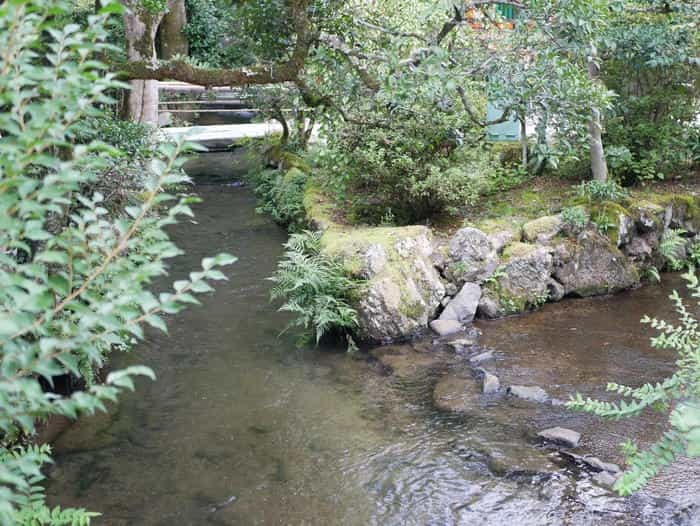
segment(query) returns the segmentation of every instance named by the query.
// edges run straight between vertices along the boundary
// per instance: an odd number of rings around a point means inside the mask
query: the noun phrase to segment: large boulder
[[[561,254],[558,259],[558,265],[554,270],[554,278],[564,286],[565,294],[584,297],[617,292],[635,286],[639,284],[639,275],[636,269],[628,259],[618,250],[617,246],[606,237],[594,231],[585,231],[578,238],[577,243],[568,246],[568,254]]]
[[[339,259],[350,275],[367,280],[354,305],[358,312],[360,338],[367,342],[386,343],[411,337],[427,326],[430,319],[434,317],[445,294],[445,288],[432,262],[433,249],[430,230],[422,225],[409,227],[359,228],[348,230],[333,228],[326,230],[322,238],[323,252]]]
[[[471,227],[465,227],[456,232],[449,242],[445,273],[450,280],[460,285],[466,282],[480,282],[488,278],[498,266],[498,254],[487,234],[478,229]]]
[[[522,312],[529,309],[537,307],[544,303],[549,298],[549,290],[548,286],[553,268],[553,259],[549,249],[544,247],[523,243],[514,243],[505,249],[503,256],[504,261],[485,288],[484,298],[481,302],[479,307],[482,315],[489,318]]]

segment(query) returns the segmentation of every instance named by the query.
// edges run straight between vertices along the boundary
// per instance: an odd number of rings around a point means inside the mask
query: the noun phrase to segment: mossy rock
[[[597,204],[589,205],[587,209],[590,215],[590,220],[597,226],[599,231],[607,237],[617,248],[628,241],[629,233],[629,229],[634,222],[633,217],[629,210],[619,203],[610,201],[605,201]]]
[[[507,261],[511,259],[525,257],[533,253],[537,250],[537,246],[532,244],[521,242],[517,242],[509,245],[504,249],[503,254],[503,260]]]
[[[433,264],[433,250],[430,231],[426,226],[346,228],[337,224],[324,231],[321,242],[323,252],[339,260],[348,274],[365,280],[362,291],[354,305],[358,312],[361,339],[372,342],[383,343],[409,338],[423,330],[434,316],[445,294],[445,288]]]
[[[665,225],[674,228],[682,228],[693,234],[700,232],[700,198],[689,194],[671,194],[657,198],[656,202],[660,205],[665,207],[668,211],[665,218]]]
[[[564,226],[560,215],[550,215],[548,216],[544,216],[528,222],[523,225],[522,229],[524,241],[533,242],[549,240],[559,234]]]
[[[303,157],[297,154],[287,151],[282,151],[279,157],[279,161],[281,168],[286,170],[293,169],[297,169],[309,175],[312,171],[310,166]]]

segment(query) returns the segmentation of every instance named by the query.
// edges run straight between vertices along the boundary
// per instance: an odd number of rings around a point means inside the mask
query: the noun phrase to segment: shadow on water
[[[434,410],[431,401],[432,387],[448,366],[419,369],[410,375],[381,375],[373,362],[348,356],[340,349],[296,349],[293,335],[279,336],[288,319],[268,303],[269,283],[265,280],[274,270],[287,234],[265,217],[257,215],[251,190],[224,184],[207,184],[196,189],[205,201],[196,207],[197,220],[174,228],[173,238],[188,253],[173,263],[171,279],[177,279],[211,253],[225,250],[241,258],[230,270],[230,279],[196,307],[169,319],[170,337],[153,333],[130,354],[114,357],[115,366],[144,362],[157,372],[157,382],[139,381],[136,393],[125,396],[110,413],[83,419],[59,436],[55,444],[56,462],[50,473],[48,492],[52,502],[86,507],[105,514],[97,524],[199,525],[204,524],[293,525],[604,524],[678,524],[684,519],[668,501],[645,496],[630,499],[613,498],[585,475],[533,444],[532,430],[553,421],[600,430],[603,438],[585,438],[597,453],[614,455],[613,435],[621,431],[562,411],[523,409],[505,403],[484,405],[467,414],[451,415]],[[668,373],[672,357],[649,349],[639,331],[640,312],[667,314],[663,299],[670,289],[649,287],[616,298],[555,304],[532,316],[482,324],[485,343],[502,351],[495,368],[504,382],[541,384],[558,397],[576,389],[597,394],[606,379],[648,378]],[[200,175],[211,162],[208,182],[229,183],[238,176],[225,166],[238,158],[235,153],[196,160]],[[689,475],[680,480],[697,491],[697,479]]]

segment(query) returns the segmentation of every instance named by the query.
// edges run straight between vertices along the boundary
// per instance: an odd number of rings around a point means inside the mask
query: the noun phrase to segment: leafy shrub
[[[365,121],[344,123],[329,134],[327,149],[318,156],[319,178],[327,192],[341,202],[348,202],[348,216],[351,221],[378,224],[390,209],[398,224],[411,224],[441,213],[454,213],[460,208],[472,205],[481,193],[488,189],[487,176],[498,164],[487,151],[473,144],[467,145],[456,116],[435,111],[429,114],[403,113],[396,110],[383,121]]]
[[[606,122],[604,142],[627,150],[630,155],[615,167],[615,177],[627,184],[656,180],[687,172],[692,158],[692,143],[688,142],[688,132],[697,114],[697,73],[689,65],[697,55],[698,43],[692,28],[673,22],[673,18],[652,20],[642,15],[629,12],[621,16],[611,34],[618,42],[602,69],[605,84],[620,95],[613,100],[614,113]]]
[[[357,327],[357,313],[351,305],[351,297],[357,287],[357,282],[346,277],[343,266],[321,252],[321,233],[308,231],[292,234],[285,245],[286,251],[274,276],[269,278],[274,284],[271,295],[273,300],[284,299],[284,303],[280,310],[294,313],[296,317],[287,328],[300,327],[318,343],[329,332],[340,332],[348,338],[348,342],[352,343],[351,334]]]
[[[658,331],[658,335],[651,338],[653,347],[672,350],[677,353],[676,370],[672,376],[654,384],[646,383],[640,387],[631,387],[609,382],[606,389],[625,398],[618,402],[610,402],[595,400],[577,394],[566,405],[570,408],[613,419],[637,417],[649,409],[668,413],[668,427],[661,439],[644,451],[628,440],[623,446],[627,462],[627,469],[615,484],[615,489],[623,495],[628,495],[640,489],[664,467],[675,461],[681,456],[700,457],[700,343],[700,332],[698,322],[675,290],[670,297],[679,316],[680,324],[675,325],[645,316],[642,321]],[[700,298],[700,285],[694,269],[683,275],[693,298]]]
[[[0,77],[0,315],[0,480],[0,524],[88,524],[93,514],[79,510],[48,509],[41,488],[41,465],[50,459],[47,447],[20,446],[35,430],[35,420],[57,415],[73,418],[105,409],[106,400],[114,401],[124,389],[133,389],[133,376],[154,376],[148,368],[136,366],[110,373],[104,382],[89,382],[85,390],[64,396],[43,391],[57,376],[68,375],[90,381],[85,375],[103,366],[110,351],[143,338],[145,324],[164,331],[163,313],[175,313],[196,300],[192,294],[212,290],[206,281],[225,279],[216,267],[234,261],[225,255],[203,260],[203,269],[174,284],[174,291],[156,295],[148,290],[154,279],[167,273],[166,261],[181,253],[163,229],[183,214],[191,215],[188,198],[177,199],[166,190],[188,180],[181,170],[180,145],[162,144],[144,166],[139,200],[111,215],[104,206],[105,196],[93,188],[99,176],[108,170],[116,151],[107,144],[94,140],[78,145],[85,120],[102,118],[100,107],[114,102],[106,93],[121,86],[94,57],[106,49],[106,17],[119,6],[109,3],[99,15],[90,15],[85,31],[74,25],[57,25],[70,6],[54,0],[30,0],[0,4]],[[35,53],[43,45],[46,53]]]
[[[584,198],[590,203],[602,202],[607,201],[614,202],[618,202],[626,198],[628,194],[619,184],[613,181],[605,181],[605,182],[594,180],[582,182],[578,188],[578,195]]]
[[[567,225],[576,229],[583,228],[588,222],[588,215],[585,210],[581,207],[569,207],[562,209],[561,214],[562,221]]]

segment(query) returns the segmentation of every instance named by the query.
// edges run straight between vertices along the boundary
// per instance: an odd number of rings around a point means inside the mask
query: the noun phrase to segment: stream
[[[172,263],[171,282],[196,267],[204,256],[226,250],[240,259],[225,271],[231,277],[198,305],[169,319],[170,336],[152,332],[131,353],[112,356],[114,367],[143,363],[155,369],[157,381],[139,380],[136,392],[127,394],[108,413],[84,418],[62,431],[54,440],[55,464],[49,471],[47,491],[50,503],[83,507],[104,513],[94,524],[143,525],[633,525],[698,524],[700,465],[684,459],[658,477],[648,489],[631,498],[618,498],[592,480],[592,475],[536,441],[536,431],[559,424],[582,432],[584,449],[607,461],[620,462],[618,444],[628,435],[648,444],[663,430],[663,415],[626,422],[605,422],[555,406],[517,403],[500,397],[478,400],[470,411],[457,414],[436,410],[432,400],[433,386],[447,374],[464,375],[463,359],[428,340],[393,346],[393,369],[370,353],[346,354],[343,348],[297,348],[295,334],[281,332],[290,318],[269,303],[269,282],[288,235],[267,217],[256,214],[252,190],[235,184],[246,169],[238,151],[207,154],[189,166],[203,202],[195,207],[196,218],[172,229],[173,240],[187,253]],[[649,330],[638,323],[643,313],[672,319],[668,293],[683,286],[678,276],[668,275],[659,286],[648,286],[613,297],[563,301],[526,316],[476,324],[483,333],[479,344],[495,350],[495,362],[488,367],[506,384],[542,385],[552,397],[565,399],[574,391],[605,397],[603,386],[610,380],[633,384],[661,378],[671,372],[674,358],[671,352],[648,347]]]

